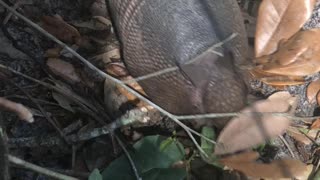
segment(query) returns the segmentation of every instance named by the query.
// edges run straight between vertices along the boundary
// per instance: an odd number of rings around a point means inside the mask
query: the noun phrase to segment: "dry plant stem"
[[[22,5],[31,5],[33,4],[33,0],[19,0],[14,4],[13,9],[17,10],[15,9],[17,9]],[[7,15],[3,21],[2,25],[3,24],[4,25],[9,21],[12,16],[12,12],[8,13]]]
[[[284,135],[280,135],[279,137],[284,144],[288,149],[293,159],[294,157],[295,159],[295,156],[290,146],[283,136]]]
[[[205,54],[209,51],[210,52],[215,53],[215,48],[221,47],[221,46],[229,41],[230,41],[235,38],[238,34],[236,33],[232,33],[229,37],[218,43],[213,45],[213,46],[209,48],[205,51],[193,59],[187,62],[186,64],[190,64],[195,62],[199,60],[200,59],[202,58],[199,58]],[[222,55],[223,57],[223,54]]]
[[[7,24],[7,23],[10,19],[12,17],[12,13],[10,11],[10,14],[9,12],[3,21],[2,25],[3,23],[3,25]],[[21,2],[21,0],[19,0],[14,4],[13,9],[15,10],[20,6]]]
[[[199,57],[201,57],[208,52],[211,52],[223,57],[223,54],[220,53],[215,51],[215,48],[221,47],[224,44],[233,39],[237,36],[237,33],[234,33],[229,36],[229,37],[222,41],[210,47],[205,51],[196,57],[185,63],[185,65],[193,63],[202,58]],[[122,81],[125,83],[129,83],[136,82],[148,79],[154,77],[158,76],[171,72],[179,70],[179,67],[175,66],[173,67],[167,68],[159,71],[142,76],[132,79],[126,81]]]
[[[57,179],[62,180],[79,180],[79,179],[72,177],[68,176],[58,173],[55,172],[44,168],[31,163],[25,161],[21,159],[11,155],[8,155],[9,162],[18,166],[26,169],[31,170],[40,174],[46,175],[46,176]]]
[[[60,107],[61,107],[59,104],[55,103],[40,99],[34,98],[33,98],[38,104],[42,104],[51,106]],[[20,95],[7,95],[9,96],[4,96],[4,97],[9,99],[14,98],[19,99],[28,100],[28,98],[24,96]],[[26,88],[22,87],[20,88],[24,89]],[[16,89],[20,89],[18,88],[13,88]]]
[[[243,112],[241,113],[237,112],[233,112],[231,113],[211,113],[205,114],[187,115],[175,116],[178,120],[182,120],[201,119],[214,118],[233,117],[238,116],[241,114],[247,114]],[[292,116],[291,114],[287,113],[266,112],[265,112],[248,112],[248,114],[250,114],[254,113],[258,115],[266,115],[271,114],[275,116],[283,116],[289,118],[293,120],[298,120],[311,121],[320,118],[320,116],[308,117],[302,117]]]
[[[86,172],[80,171],[82,172],[72,170],[58,169],[49,168],[49,170],[53,170],[52,171],[60,173],[66,175],[74,177],[77,177],[82,179],[86,179],[90,176],[90,172]]]
[[[132,169],[134,173],[137,180],[142,180],[142,179],[139,175],[138,171],[134,163],[134,162],[131,157],[129,153],[121,140],[116,134],[115,137],[118,142],[120,146],[123,150],[125,154],[128,159]]]
[[[105,73],[97,68],[92,64],[64,43],[53,36],[47,32],[39,26],[28,19],[10,7],[5,3],[1,0],[0,0],[0,4],[2,5],[10,11],[15,15],[20,18],[34,28],[39,31],[52,40],[58,44],[63,48],[64,48],[77,58],[89,68],[96,72],[98,74],[102,77],[106,78],[118,84],[129,92],[136,96],[136,97],[152,106],[156,109],[162,113],[166,115],[183,128],[187,133],[195,144],[199,151],[206,155],[206,154],[202,149],[191,133],[193,133],[211,142],[213,142],[213,141],[190,128],[175,118],[175,116],[163,109],[146,98],[125,84],[121,81]]]

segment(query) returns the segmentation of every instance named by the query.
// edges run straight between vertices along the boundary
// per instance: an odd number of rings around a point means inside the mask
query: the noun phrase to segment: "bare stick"
[[[284,144],[286,146],[290,153],[293,158],[295,158],[295,156],[290,146],[286,140],[283,136],[284,135],[280,135],[279,137]]]
[[[138,171],[133,160],[130,155],[125,146],[118,136],[116,134],[115,137],[118,142],[120,146],[123,150],[125,154],[128,159],[132,169],[134,173],[137,180],[142,180],[142,179],[139,175]]]
[[[183,120],[200,119],[217,118],[234,117],[238,116],[241,114],[250,114],[254,113],[258,115],[268,115],[281,116],[289,118],[293,120],[300,120],[311,121],[320,118],[320,116],[307,117],[303,117],[293,116],[291,114],[287,113],[269,112],[233,112],[231,113],[214,113],[202,114],[188,115],[174,116],[179,120]]]
[[[224,55],[219,52],[215,51],[215,48],[221,47],[222,45],[235,38],[237,35],[238,34],[234,33],[229,36],[229,37],[222,41],[210,47],[205,51],[199,55],[184,64],[191,64],[201,59],[207,52],[211,52],[223,57],[223,56]],[[142,76],[132,79],[125,81],[122,82],[127,83],[131,83],[135,81],[137,82],[140,81],[148,79],[154,77],[158,76],[179,70],[179,67],[175,66],[173,67],[167,68]]]
[[[31,170],[40,174],[46,175],[46,176],[57,179],[62,180],[78,180],[80,179],[68,176],[52,171],[36,165],[25,161],[21,159],[11,155],[8,155],[9,162],[18,166],[26,169]]]

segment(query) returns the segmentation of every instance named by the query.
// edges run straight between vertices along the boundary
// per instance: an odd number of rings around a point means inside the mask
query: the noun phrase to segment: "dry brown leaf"
[[[320,119],[318,119],[314,121],[311,126],[310,129],[320,129]]]
[[[269,73],[267,73],[258,68],[257,68],[250,71],[251,75],[256,79],[258,79],[263,82],[274,87],[278,89],[283,89],[287,86],[294,85],[300,85],[305,83],[305,81],[303,77],[301,76],[281,76]]]
[[[56,75],[67,81],[71,83],[77,83],[81,81],[81,79],[76,72],[76,71],[72,64],[71,64],[60,59],[54,58],[49,58],[47,61],[47,65],[52,72]]]
[[[320,48],[319,44],[320,40],[320,29],[310,29],[312,30],[301,31],[296,34],[291,38],[280,46],[277,52],[268,56],[264,56],[259,59],[269,59],[267,60],[261,60],[269,63],[266,63],[256,67],[256,68],[263,72],[276,75],[289,76],[305,76],[313,74],[320,70]],[[290,64],[285,64],[281,62],[283,61],[290,62]]]
[[[290,108],[290,104],[284,100],[263,100],[255,102],[252,106],[245,108],[239,116],[232,119],[222,131],[218,139],[218,143],[216,146],[214,154],[218,155],[232,153],[237,151],[246,149],[265,142],[266,139],[275,137],[283,133],[290,124],[290,120],[288,118],[281,116],[275,116],[270,113],[264,114],[260,116],[256,115],[255,112],[288,112]]]
[[[312,141],[298,130],[297,128],[293,127],[289,127],[287,130],[287,132],[290,136],[291,137],[297,141],[306,145],[310,145],[308,144],[312,143]]]
[[[65,22],[60,16],[56,15],[57,16],[44,16],[40,19],[42,19],[42,27],[51,34],[60,40],[71,44],[75,43],[76,44],[81,44],[81,36],[77,29]]]
[[[0,108],[6,110],[13,112],[18,115],[18,117],[22,120],[26,121],[30,123],[34,122],[33,115],[26,107],[21,104],[13,102],[2,97],[0,97]]]
[[[320,104],[320,95],[319,91],[316,97],[317,103],[319,106]]]
[[[308,85],[306,94],[307,96],[307,100],[308,98],[309,103],[314,103],[316,100],[317,95],[320,89],[320,79],[319,79],[315,81],[313,81]]]
[[[274,93],[268,97],[268,100],[273,100],[271,101],[278,100],[283,100],[289,102],[289,99],[291,99],[294,97],[287,91],[280,91],[275,93]]]
[[[291,107],[291,110],[292,109],[294,110],[294,108],[292,108],[292,107],[297,107],[296,106],[297,101],[297,97],[292,96],[288,91],[281,91],[274,93],[268,97],[268,100],[273,101],[280,101],[287,102]],[[292,111],[291,113],[293,113]]]
[[[254,157],[258,157],[258,154],[254,152],[248,152],[246,153],[238,154],[233,156],[221,159],[220,162],[225,165],[231,168],[239,171],[243,173],[248,176],[255,178],[272,178],[276,179],[283,178],[292,178],[303,179],[309,176],[311,172],[307,165],[297,160],[289,159],[277,160],[272,162],[268,164],[264,164],[260,163],[254,161]]]
[[[119,92],[126,97],[129,101],[134,102],[135,102],[135,105],[139,107],[144,107],[148,110],[154,109],[146,103],[142,101],[141,101],[135,96],[131,93],[126,90],[122,87],[121,86],[117,86]],[[141,94],[146,95],[143,89],[137,82],[133,81],[127,84],[129,86]],[[133,80],[133,77],[129,76],[125,77],[120,80],[126,81]]]
[[[61,107],[69,111],[74,113],[75,111],[72,107],[71,105],[72,103],[70,99],[66,98],[67,97],[63,95],[55,92],[52,92],[52,97],[57,101],[60,106]]]
[[[312,13],[315,4],[315,0],[264,0],[261,4],[259,10],[257,22],[256,34],[255,43],[255,53],[256,57],[260,57],[264,55],[268,55],[276,51],[279,41],[283,39],[288,39],[297,32],[298,32],[305,22],[308,20]],[[289,62],[283,61],[284,64],[288,64]]]

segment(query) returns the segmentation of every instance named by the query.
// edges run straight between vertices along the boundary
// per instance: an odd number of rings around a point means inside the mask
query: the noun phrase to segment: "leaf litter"
[[[260,7],[257,25],[256,42],[256,59],[257,65],[250,71],[256,78],[268,84],[284,88],[291,86],[300,85],[309,81],[304,77],[313,75],[318,72],[318,30],[300,30],[311,14],[315,1],[296,1],[292,0],[280,1],[265,0]],[[216,155],[228,154],[229,157],[223,157],[218,161],[230,168],[240,171],[249,176],[259,178],[277,178],[292,177],[304,179],[310,174],[310,167],[298,160],[286,159],[275,160],[268,164],[256,161],[260,156],[255,152],[235,154],[240,151],[249,150],[257,145],[262,144],[292,129],[298,130],[289,117],[272,115],[272,113],[293,113],[298,102],[297,98],[285,92],[275,93],[267,99],[255,102],[246,107],[238,117],[234,117],[218,136],[216,146],[208,144],[202,139],[202,147]],[[43,16],[41,25],[48,31],[66,43],[80,45],[80,49],[87,53],[91,51],[95,44],[106,44],[106,40],[88,36],[78,29],[100,32],[110,29],[110,19],[105,17],[106,12],[100,9],[106,5],[97,0],[91,8],[98,9],[99,13],[85,20],[76,20],[66,21],[61,16]],[[80,65],[74,66],[61,55],[61,48],[47,53],[47,66],[54,75],[72,84],[84,81],[82,73],[78,74]],[[121,63],[119,49],[111,49],[107,47],[98,47],[99,51],[104,48],[104,52],[98,51],[90,56],[101,60],[96,64],[110,74],[123,80],[132,79]],[[316,80],[312,80],[306,91],[308,102],[315,102],[319,95],[319,88]],[[63,97],[53,94],[53,98],[57,100],[61,107],[74,112],[69,101],[64,101]],[[170,177],[177,177],[174,171],[157,169],[144,175],[148,176],[162,172]],[[134,103],[137,99],[119,88],[117,96],[122,95]],[[111,89],[106,82],[103,88],[93,90],[101,95]],[[101,174],[95,169],[90,169],[93,173],[90,177],[101,178]],[[131,86],[143,93],[142,88],[133,82]],[[317,120],[309,128],[318,129]],[[147,105],[137,102],[133,104],[140,107],[146,107]],[[292,21],[293,17],[300,17],[296,21]],[[77,91],[82,89],[72,86]],[[149,139],[142,136],[142,141]],[[206,134],[211,137],[209,129]],[[111,161],[102,164],[111,164]],[[86,86],[91,88],[96,86]],[[94,102],[91,98],[89,102]],[[285,168],[285,172],[280,170]]]

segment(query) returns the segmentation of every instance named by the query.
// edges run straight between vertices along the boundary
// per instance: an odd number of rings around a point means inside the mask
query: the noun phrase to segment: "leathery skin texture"
[[[246,34],[241,13],[236,0],[109,0],[108,3],[117,34],[122,46],[122,53],[126,66],[133,77],[138,77],[178,65],[179,70],[138,82],[151,100],[173,114],[180,115],[189,115],[193,114],[235,112],[244,107],[247,93],[247,89],[240,72],[239,66],[247,63],[247,52],[248,48]],[[227,119],[195,120],[199,124],[215,125],[220,128],[227,124]],[[232,33],[237,33],[236,37],[215,50],[223,55],[223,58],[210,50],[212,46],[228,38]],[[196,59],[192,64],[187,62]]]

